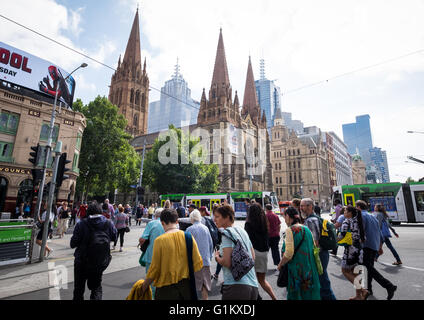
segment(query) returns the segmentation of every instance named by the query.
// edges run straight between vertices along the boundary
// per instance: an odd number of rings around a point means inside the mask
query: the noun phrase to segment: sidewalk
[[[23,264],[0,267],[0,299],[16,295],[43,289],[52,288],[59,282],[63,284],[73,282],[74,250],[70,248],[70,241],[72,234],[73,228],[70,228],[64,238],[60,239],[55,235],[47,244],[53,251],[48,259],[46,259],[42,262],[39,262],[39,257],[40,247],[34,243],[33,255],[31,264]],[[139,265],[140,250],[137,248],[138,240],[145,228],[145,224],[139,226],[131,225],[131,231],[125,234],[123,252],[119,252],[119,242],[118,240],[117,250],[112,251],[112,260],[109,266],[103,274],[107,274],[122,270],[138,267]]]

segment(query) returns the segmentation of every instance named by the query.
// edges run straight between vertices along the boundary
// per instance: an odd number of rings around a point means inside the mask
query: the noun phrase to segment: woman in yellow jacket
[[[156,287],[155,300],[192,300],[190,284],[188,261],[185,233],[179,230],[177,222],[178,215],[175,209],[164,209],[161,214],[160,219],[165,232],[154,241],[152,261],[142,287],[143,294],[154,281],[154,286]],[[195,239],[193,237],[192,241],[193,245],[192,254],[193,266],[194,272],[200,271],[204,265]]]

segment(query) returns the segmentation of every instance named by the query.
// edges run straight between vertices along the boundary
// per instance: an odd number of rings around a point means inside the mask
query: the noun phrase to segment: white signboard
[[[72,106],[73,99],[75,88],[75,81],[71,75],[70,77],[68,72],[49,62],[18,49],[1,42],[0,43],[0,79],[32,90],[46,94],[54,98],[57,91],[58,101],[64,102],[68,107]]]
[[[237,137],[238,131],[234,126],[230,124],[228,127],[227,138],[228,136],[227,144],[228,142],[228,147],[231,153],[234,154],[238,154],[238,141]]]

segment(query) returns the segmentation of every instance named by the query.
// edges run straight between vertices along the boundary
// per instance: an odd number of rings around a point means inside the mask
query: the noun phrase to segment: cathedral
[[[267,120],[259,105],[255,87],[253,72],[250,57],[248,61],[246,81],[243,102],[241,106],[236,90],[233,96],[227,65],[222,30],[221,28],[219,35],[216,57],[208,99],[204,88],[202,95],[196,124],[183,129],[191,131],[200,128],[209,133],[210,145],[210,163],[217,163],[219,167],[220,192],[255,191],[272,191],[272,166],[270,160],[270,142],[267,130]],[[128,122],[127,131],[135,137],[130,144],[141,154],[144,146],[149,152],[160,132],[147,133],[149,80],[146,71],[146,63],[141,67],[140,39],[138,10],[137,10],[123,61],[119,57],[118,68],[112,78],[110,87],[109,100],[119,108],[119,112],[124,115]]]
[[[140,43],[140,32],[138,8],[137,10],[123,60],[119,57],[117,69],[112,77],[109,93],[109,101],[118,107],[120,112],[127,120],[127,126],[126,131],[134,137],[146,134],[147,132],[148,107],[149,101],[149,79],[146,70],[146,59],[144,59],[144,63],[142,67]]]

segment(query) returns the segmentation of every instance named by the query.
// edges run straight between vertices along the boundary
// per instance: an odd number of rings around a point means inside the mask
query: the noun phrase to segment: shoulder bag
[[[288,263],[290,262],[287,262],[280,270],[277,281],[277,286],[283,288],[288,286]],[[297,252],[304,240],[305,234],[305,232],[303,228],[302,229],[302,234],[303,232],[302,239],[298,245],[296,247],[293,256],[291,260],[293,260]]]
[[[229,231],[226,231],[231,235],[229,236],[222,232],[222,234],[231,240],[235,244],[231,257],[231,272],[233,277],[235,281],[239,281],[242,278],[252,269],[254,265],[254,261],[246,250],[242,244],[240,240],[235,240]],[[234,230],[238,233],[236,229]]]
[[[185,236],[188,260],[189,276],[190,286],[191,296],[192,300],[198,300],[195,280],[193,262],[192,254],[193,248],[193,242],[192,235],[188,232],[184,232]]]

